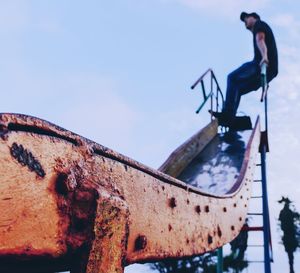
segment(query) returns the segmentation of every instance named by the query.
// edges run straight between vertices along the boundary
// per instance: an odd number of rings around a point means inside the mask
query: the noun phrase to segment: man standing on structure
[[[267,82],[270,82],[278,73],[278,57],[275,39],[272,31],[268,24],[262,21],[257,13],[253,12],[251,13],[241,12],[240,18],[245,24],[246,28],[253,33],[254,59],[251,61],[244,64],[229,74],[227,80],[227,87],[225,104],[221,113],[213,113],[213,115],[220,119],[220,123],[230,127],[236,114],[240,101],[241,96],[255,90],[259,89],[261,85],[261,65],[265,63],[267,66]]]

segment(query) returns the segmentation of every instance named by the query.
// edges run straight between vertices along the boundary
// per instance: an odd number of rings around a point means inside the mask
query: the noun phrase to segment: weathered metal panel
[[[136,262],[161,259],[167,257],[180,257],[203,253],[216,248],[232,240],[239,232],[245,220],[250,193],[250,188],[260,136],[259,127],[257,123],[247,149],[240,177],[231,193],[224,196],[219,196],[205,193],[157,170],[152,169],[102,146],[42,120],[22,115],[2,114],[0,118],[1,137],[0,142],[0,261],[8,267],[26,260],[33,260],[32,266],[40,259],[60,261],[59,268],[70,269],[74,272],[122,272],[125,264]]]
[[[184,143],[176,149],[162,165],[159,169],[159,171],[163,172],[169,175],[177,178],[180,174],[195,157],[200,153],[215,136],[217,133],[218,125],[217,118],[209,124],[198,132]]]

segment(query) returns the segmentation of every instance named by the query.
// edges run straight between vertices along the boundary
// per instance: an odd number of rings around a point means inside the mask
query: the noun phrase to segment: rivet
[[[142,235],[140,235],[136,238],[135,243],[135,251],[137,251],[145,249],[145,248],[147,244],[147,240],[146,236]]]
[[[169,204],[169,205],[171,208],[175,208],[177,205],[176,200],[173,196],[171,199],[170,197]]]
[[[222,237],[222,232],[219,226],[219,224],[217,229],[218,233],[218,236],[221,237]]]

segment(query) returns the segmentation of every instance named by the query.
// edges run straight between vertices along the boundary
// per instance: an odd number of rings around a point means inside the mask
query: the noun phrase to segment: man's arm
[[[264,63],[268,64],[269,62],[267,52],[267,47],[265,41],[265,33],[263,32],[258,32],[256,35],[256,42],[259,50],[262,56],[262,61],[261,59],[260,65],[262,65]]]

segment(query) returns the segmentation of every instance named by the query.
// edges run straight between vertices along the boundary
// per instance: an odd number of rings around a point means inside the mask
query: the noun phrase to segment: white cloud
[[[278,44],[279,60],[279,75],[270,86],[270,105],[269,109],[270,125],[270,147],[271,151],[269,159],[269,163],[270,169],[269,173],[270,177],[270,195],[273,199],[277,199],[282,195],[286,195],[296,202],[296,206],[299,208],[299,203],[295,189],[295,184],[299,180],[300,172],[298,165],[298,156],[300,149],[300,144],[299,137],[300,131],[298,123],[300,104],[299,100],[300,78],[298,71],[300,71],[300,40],[297,34],[300,25],[300,21],[296,20],[292,14],[281,14],[273,17],[271,23],[276,28],[276,36]]]
[[[116,90],[123,90],[118,85],[115,80],[103,77],[94,73],[73,73],[69,72],[61,75],[53,74],[46,74],[40,71],[30,70],[19,63],[15,63],[11,67],[7,67],[6,73],[3,77],[1,83],[1,89],[7,91],[2,93],[0,104],[1,112],[15,112],[32,115],[41,118],[45,119],[69,130],[123,153],[128,153],[134,145],[133,134],[139,116],[124,96]]]
[[[62,85],[60,89],[65,94],[59,110],[62,116],[56,118],[69,129],[71,129],[82,135],[109,147],[124,152],[133,144],[131,140],[132,136],[132,132],[135,127],[138,118],[137,114],[123,97],[116,92],[116,84],[108,80],[94,76],[80,75],[75,75],[69,78],[63,80],[67,83],[60,82]]]
[[[300,41],[299,40],[300,24],[300,20],[297,19],[293,14],[289,13],[283,13],[285,14],[280,14],[276,16],[274,16],[271,20],[272,24],[282,29],[285,33],[286,40],[286,42],[291,42],[294,40]]]
[[[299,22],[295,19],[294,15],[289,13],[284,13],[286,14],[278,14],[277,16],[273,17],[272,22],[276,25],[281,27],[290,28],[291,26],[292,25],[297,24],[295,25],[299,25]]]

